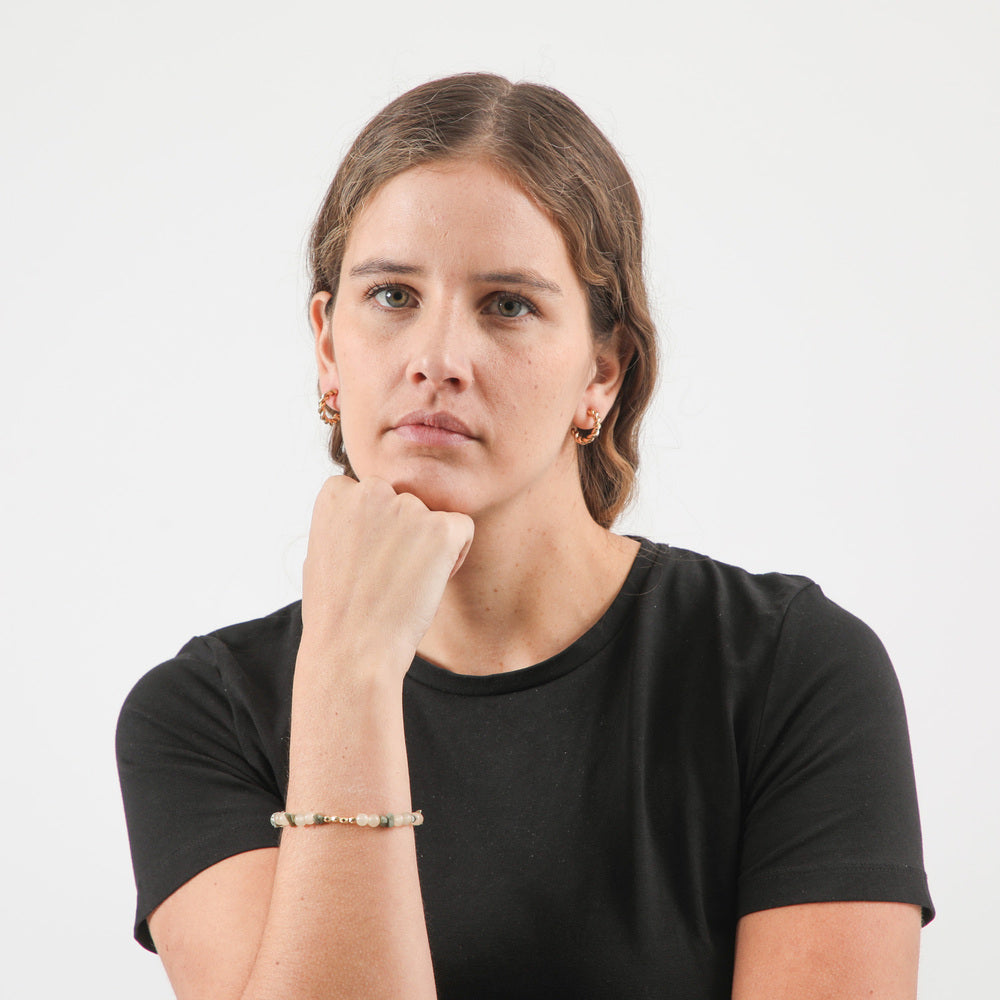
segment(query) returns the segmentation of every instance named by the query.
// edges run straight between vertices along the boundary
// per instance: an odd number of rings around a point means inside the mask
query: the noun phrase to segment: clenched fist
[[[465,514],[429,510],[415,495],[396,493],[388,482],[371,476],[358,482],[344,475],[327,478],[315,502],[303,572],[303,644],[315,650],[347,651],[349,655],[335,657],[343,663],[365,650],[364,661],[380,659],[371,652],[384,652],[383,661],[407,667],[435,615],[450,577],[459,569],[473,540],[473,520]]]

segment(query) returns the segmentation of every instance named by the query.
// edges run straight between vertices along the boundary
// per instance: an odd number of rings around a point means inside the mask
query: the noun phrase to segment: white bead
[[[368,826],[372,828],[377,828],[380,824],[380,816],[373,814],[368,817]]]
[[[367,826],[368,822],[368,815],[365,813],[358,813],[355,819],[356,825],[361,826]]]

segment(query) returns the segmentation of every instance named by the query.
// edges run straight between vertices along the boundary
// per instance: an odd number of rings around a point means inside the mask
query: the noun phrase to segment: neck
[[[508,514],[477,517],[474,542],[462,567],[448,585],[439,610],[419,649],[420,655],[439,666],[461,673],[487,674],[522,668],[544,660],[570,645],[603,615],[621,588],[638,548],[638,543],[604,529],[591,519],[581,495],[567,510],[566,505],[546,505],[547,517],[537,517],[541,505],[533,505],[532,518],[526,521]]]

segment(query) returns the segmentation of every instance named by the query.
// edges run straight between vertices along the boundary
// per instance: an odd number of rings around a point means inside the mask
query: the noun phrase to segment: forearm
[[[246,1000],[380,995],[435,996],[434,982],[419,886],[413,828],[375,829],[336,824],[283,830],[268,917],[250,980],[243,995]],[[303,647],[297,661],[287,809],[293,812],[323,812],[345,815],[407,812],[420,803],[411,803],[402,715],[401,670],[354,662],[347,671],[327,670],[323,652]]]

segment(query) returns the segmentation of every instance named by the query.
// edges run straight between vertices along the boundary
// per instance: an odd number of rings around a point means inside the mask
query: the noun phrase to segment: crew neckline
[[[471,696],[482,696],[517,692],[551,682],[571,672],[597,654],[620,630],[633,609],[638,596],[654,588],[661,572],[668,546],[654,543],[641,536],[627,535],[640,544],[624,582],[608,609],[597,622],[567,647],[546,660],[520,669],[483,675],[457,673],[438,666],[416,654],[411,664],[406,679],[443,692]]]

